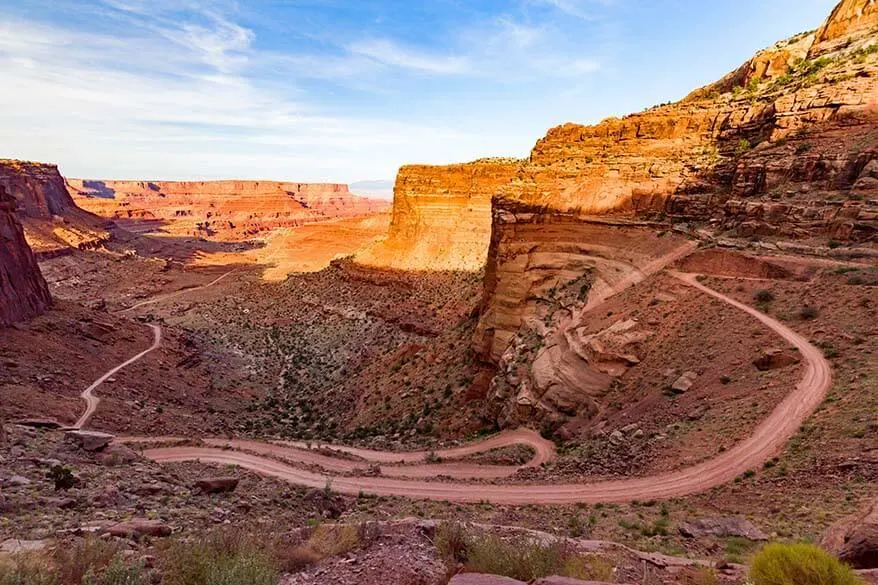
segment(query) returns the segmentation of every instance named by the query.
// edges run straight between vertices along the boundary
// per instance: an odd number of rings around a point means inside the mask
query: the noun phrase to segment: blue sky
[[[369,179],[392,179],[401,164],[459,162],[485,156],[524,156],[549,127],[569,121],[590,123],[684,96],[688,91],[720,77],[760,49],[795,33],[817,27],[835,4],[834,0],[240,0],[0,0],[0,156],[57,162],[67,176],[95,178],[190,179],[235,178],[347,182]]]

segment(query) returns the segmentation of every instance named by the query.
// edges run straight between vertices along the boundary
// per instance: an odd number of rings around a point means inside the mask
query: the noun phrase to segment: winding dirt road
[[[81,397],[86,403],[86,410],[72,428],[78,429],[82,429],[88,422],[95,412],[100,402],[100,398],[94,395],[93,391],[119,371],[136,362],[160,347],[162,339],[162,329],[157,325],[147,324],[153,330],[154,338],[152,345],[147,349],[107,372],[81,393]]]
[[[189,288],[185,288],[169,294],[159,296],[136,304],[118,311],[119,314],[124,314],[141,307],[159,303],[168,300],[179,297],[186,294],[211,287],[217,284],[236,272],[236,269],[225,273],[214,280],[206,284]]]
[[[663,499],[697,493],[731,481],[748,470],[755,469],[780,452],[784,445],[824,399],[831,384],[831,368],[820,350],[780,322],[697,282],[695,275],[671,272],[673,276],[690,286],[750,314],[798,349],[806,366],[804,376],[796,387],[753,432],[751,436],[715,458],[689,468],[654,476],[583,484],[536,484],[502,485],[438,482],[392,477],[331,477],[333,490],[352,495],[360,493],[460,502],[489,502],[497,504],[552,504],[620,502],[636,499]],[[206,463],[234,465],[296,484],[316,488],[323,487],[331,476],[299,469],[293,465],[321,465],[312,452],[304,456],[299,442],[286,445],[248,441],[211,440],[206,447],[169,447],[144,450],[143,455],[160,463],[199,460]],[[460,456],[523,442],[534,446],[538,463],[530,462],[529,466],[540,464],[555,455],[542,439],[533,441],[533,434],[521,430],[436,455],[447,456],[452,452]],[[380,463],[414,462],[425,457],[424,453],[387,453],[350,448],[332,447],[345,453]],[[429,465],[414,465],[401,468],[400,475],[435,472]],[[350,471],[349,465],[357,466],[356,462],[339,463],[335,460],[337,472]]]

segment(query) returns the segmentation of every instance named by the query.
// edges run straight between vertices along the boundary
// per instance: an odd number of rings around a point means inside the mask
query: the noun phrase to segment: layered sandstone
[[[581,339],[589,312],[609,294],[640,280],[690,251],[694,245],[665,233],[672,224],[696,227],[716,235],[747,238],[832,238],[866,245],[875,241],[878,224],[878,58],[872,1],[843,2],[818,33],[801,35],[761,53],[721,81],[692,94],[683,101],[591,126],[568,124],[550,130],[493,201],[491,245],[487,260],[482,314],[472,345],[481,358],[498,366],[490,395],[495,402],[489,410],[503,424],[571,416],[588,417],[601,407],[597,401],[613,381],[595,347],[608,347],[600,338]],[[645,343],[647,332],[633,327],[636,343]]]
[[[9,195],[5,187],[0,184],[0,327],[31,318],[45,311],[51,305],[51,299],[47,285],[40,271],[33,253],[27,243],[22,226],[16,216],[17,200]]]
[[[365,265],[404,270],[452,270],[475,271],[483,267],[486,259],[491,228],[491,198],[501,187],[509,182],[518,168],[519,161],[512,159],[485,159],[469,163],[441,166],[413,165],[401,168],[395,184],[392,220],[387,238],[357,255],[357,261]]]
[[[16,160],[0,159],[0,184],[16,200],[16,213],[24,228],[28,243],[39,254],[51,254],[72,248],[86,249],[99,246],[110,237],[104,226],[104,221],[78,207],[67,190],[64,179],[56,165]]]
[[[78,204],[87,210],[137,232],[160,230],[175,235],[194,236],[225,240],[243,239],[279,228],[287,228],[330,219],[361,216],[382,211],[388,206],[387,202],[356,196],[343,184],[318,184],[263,181],[205,181],[201,182],[143,181],[110,181],[70,179],[68,186]]]

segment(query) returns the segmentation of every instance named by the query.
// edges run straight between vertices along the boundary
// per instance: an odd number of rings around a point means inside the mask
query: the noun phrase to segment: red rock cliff
[[[489,395],[495,399],[492,413],[502,424],[516,424],[532,418],[586,417],[600,407],[597,401],[614,377],[594,364],[625,364],[626,344],[643,342],[645,333],[628,323],[586,339],[581,334],[586,312],[609,293],[646,275],[688,250],[685,239],[654,237],[673,223],[700,229],[704,237],[767,238],[761,245],[775,248],[797,238],[825,244],[828,238],[867,245],[875,242],[878,226],[878,31],[871,24],[875,16],[873,0],[844,1],[817,34],[800,35],[763,52],[719,82],[691,94],[686,100],[592,126],[568,124],[550,130],[493,201],[491,242],[487,262],[482,313],[473,346],[479,356],[499,367]]]
[[[5,187],[0,184],[0,327],[31,318],[45,311],[51,305],[51,299],[47,285],[41,274],[34,255],[25,238],[23,229],[16,216],[16,200],[8,194]]]
[[[85,209],[135,230],[147,230],[160,224],[163,230],[184,235],[210,236],[219,239],[237,239],[253,236],[265,231],[342,217],[353,217],[382,211],[388,206],[387,202],[360,197],[349,192],[348,185],[293,183],[267,181],[145,182],[70,179],[68,185],[77,203]]]
[[[408,270],[480,270],[485,262],[490,238],[491,198],[502,186],[509,182],[517,169],[519,161],[512,159],[486,159],[470,163],[441,166],[413,165],[401,168],[395,183],[392,222],[386,240],[357,255],[357,262],[378,267]]]

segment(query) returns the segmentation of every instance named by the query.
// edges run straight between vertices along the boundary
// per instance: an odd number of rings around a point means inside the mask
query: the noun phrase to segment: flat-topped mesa
[[[40,271],[34,255],[25,238],[24,231],[16,215],[17,202],[7,191],[4,186],[0,184],[0,327],[29,319],[42,313],[51,305],[51,297],[46,283]]]
[[[488,414],[505,426],[537,419],[553,421],[589,417],[603,407],[599,402],[615,376],[624,375],[625,365],[608,374],[600,369],[607,362],[632,364],[626,344],[644,343],[645,332],[628,323],[614,324],[609,331],[586,335],[589,311],[607,296],[651,274],[692,248],[686,239],[666,233],[671,224],[688,224],[720,237],[837,240],[867,244],[875,241],[878,225],[878,30],[870,28],[876,2],[843,2],[819,32],[802,34],[761,53],[719,82],[697,91],[681,101],[591,126],[568,124],[551,129],[493,200],[491,236],[480,319],[472,347],[482,359],[499,367],[491,387]],[[595,346],[619,346],[607,355],[595,354]],[[809,58],[816,46],[820,58]]]
[[[225,180],[221,181],[114,181],[71,179],[67,183],[77,203],[97,215],[114,220],[133,231],[148,231],[160,225],[163,230],[174,234],[234,240],[249,237],[278,228],[287,228],[330,219],[361,216],[384,211],[388,202],[353,195],[346,184],[322,184],[262,181]]]
[[[491,220],[491,198],[499,188],[510,181],[520,164],[519,159],[481,159],[470,163],[441,166],[413,165],[401,167],[395,183],[392,222],[386,239],[357,254],[357,262],[369,266],[405,270],[433,271],[448,270],[477,271],[484,266],[490,238]]]

